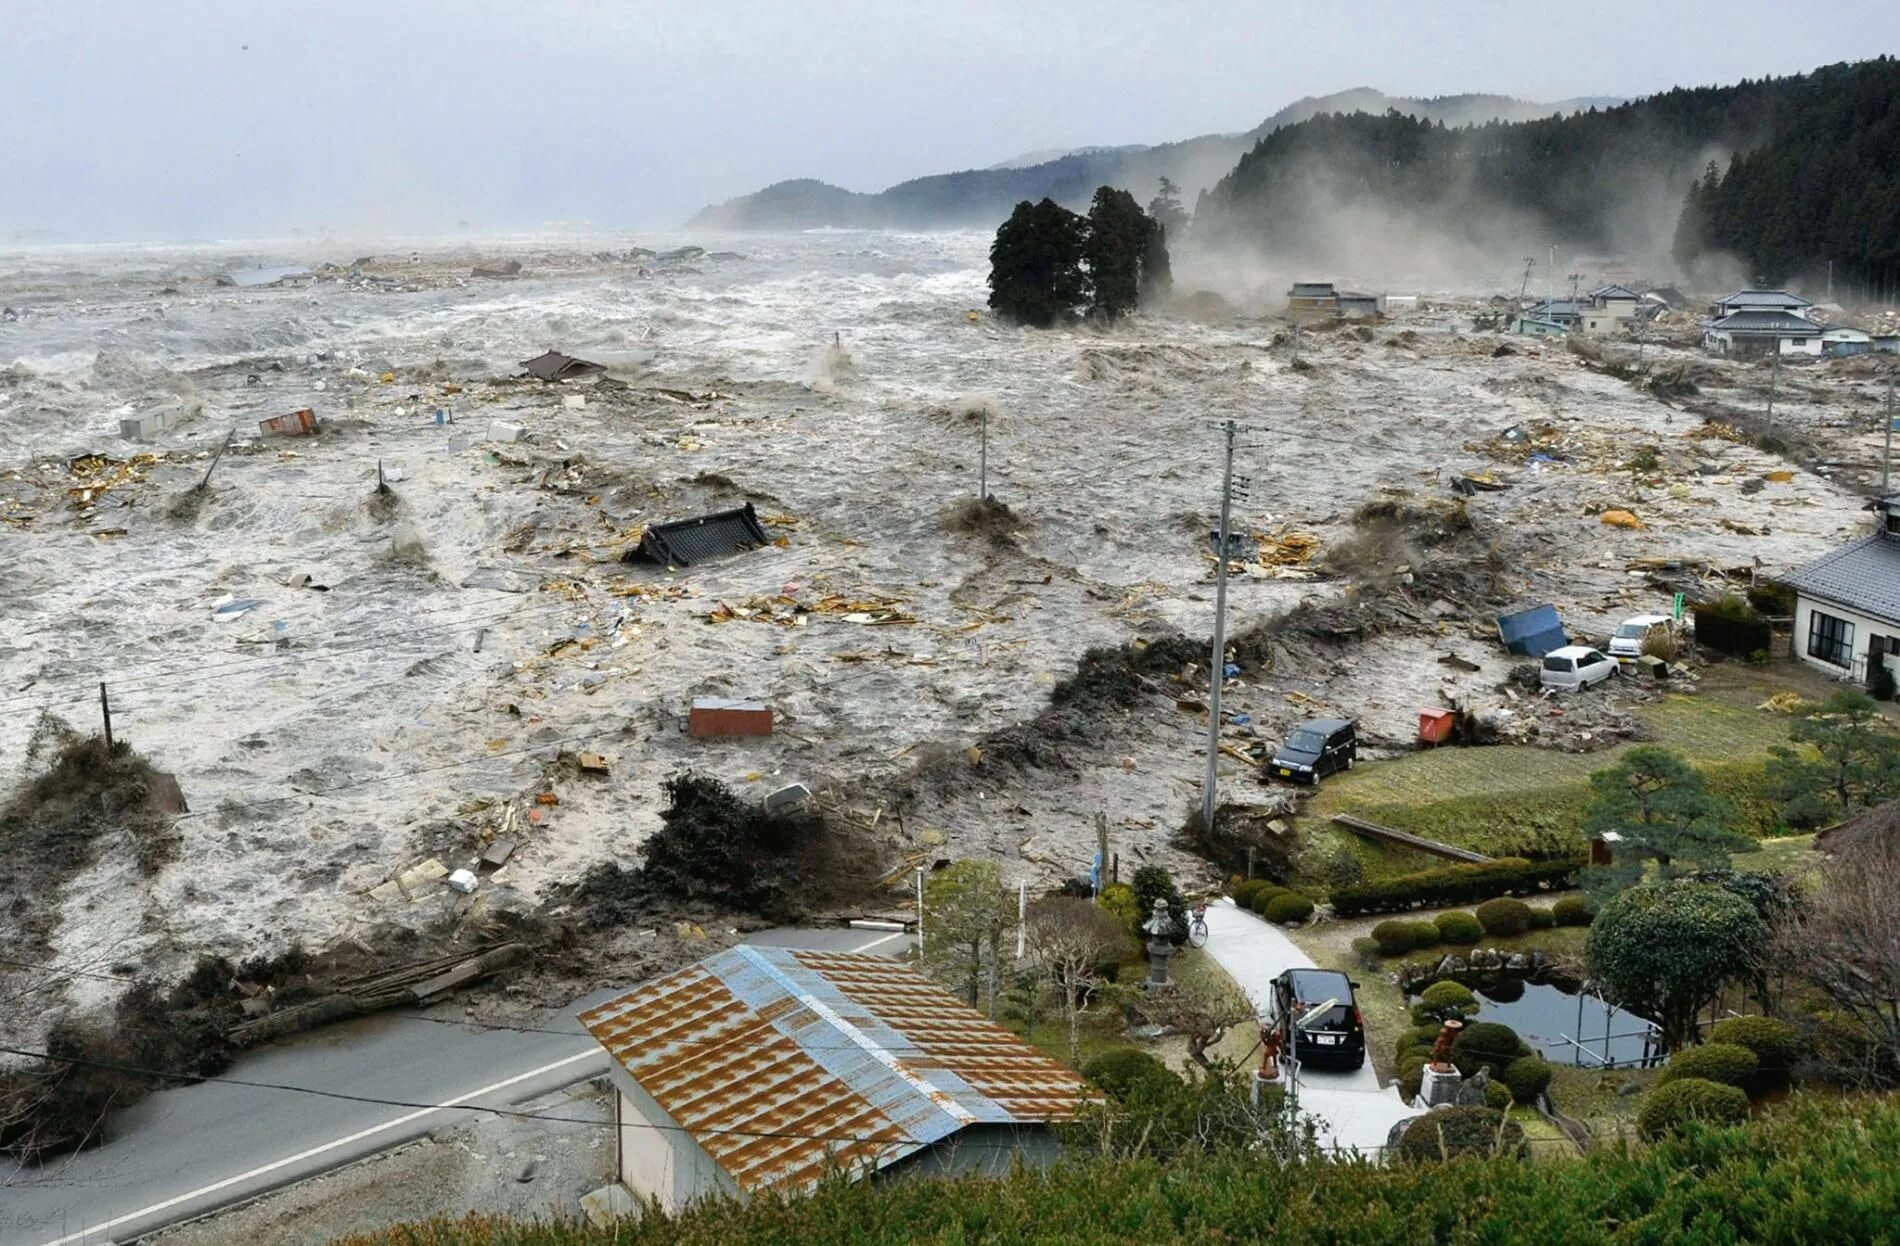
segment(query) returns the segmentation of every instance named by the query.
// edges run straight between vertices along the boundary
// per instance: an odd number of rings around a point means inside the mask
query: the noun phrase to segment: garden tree
[[[924,963],[927,970],[947,984],[965,993],[972,1008],[977,1006],[985,967],[995,967],[1001,935],[1008,926],[1014,905],[1003,891],[999,866],[991,861],[962,860],[932,875],[924,891]]]
[[[1890,831],[1859,840],[1824,867],[1824,883],[1782,921],[1777,933],[1776,952],[1789,973],[1823,992],[1838,1009],[1836,1018],[1845,1021],[1867,1046],[1873,1067],[1858,1072],[1900,1077],[1900,887],[1900,835]]]
[[[1229,1153],[1244,1155],[1251,1166],[1264,1159],[1284,1161],[1319,1158],[1313,1120],[1288,1110],[1278,1087],[1268,1087],[1254,1100],[1252,1070],[1218,1061],[1180,1076],[1140,1050],[1120,1049],[1094,1056],[1081,1070],[1091,1083],[1105,1090],[1110,1102],[1085,1112],[1061,1134],[1077,1153],[1092,1151],[1124,1162],[1139,1159],[1171,1160],[1191,1155]]]
[[[1173,940],[1177,945],[1185,941],[1187,933],[1186,903],[1165,867],[1150,865],[1137,868],[1131,880],[1137,912],[1134,932],[1139,938],[1139,926],[1151,918],[1155,899],[1167,900],[1169,912],[1176,926]]]
[[[1088,222],[1047,198],[1036,204],[1022,201],[998,230],[990,250],[989,306],[1005,317],[1027,325],[1045,328],[1071,316],[1087,296],[1087,284],[1081,267]]]
[[[1794,826],[1815,825],[1844,818],[1856,809],[1872,806],[1900,796],[1900,736],[1872,698],[1857,689],[1843,689],[1796,721],[1790,733],[1795,744],[1808,746],[1813,754],[1784,746],[1775,748],[1767,768],[1777,797],[1783,802],[1784,817]]]
[[[1178,187],[1169,177],[1163,176],[1159,180],[1158,192],[1148,206],[1147,213],[1163,230],[1178,237],[1188,225],[1189,219],[1182,205]]]
[[[1079,1062],[1081,1019],[1096,992],[1106,980],[1106,971],[1119,963],[1121,955],[1129,946],[1130,936],[1111,915],[1087,899],[1055,895],[1037,900],[1026,912],[1025,948],[1045,975],[1066,1017],[1071,1063]]]
[[[1750,851],[1754,841],[1725,828],[1734,815],[1731,805],[1707,791],[1703,776],[1679,755],[1665,748],[1645,745],[1631,748],[1616,766],[1590,775],[1592,794],[1585,812],[1585,829],[1592,837],[1612,831],[1620,837],[1613,850],[1614,864],[1585,871],[1583,885],[1595,894],[1608,895],[1642,880],[1646,861],[1656,860],[1661,877],[1670,878],[1688,869],[1726,869],[1730,853]]]
[[[1089,213],[1084,255],[1090,283],[1090,311],[1112,321],[1135,309],[1140,299],[1143,254],[1148,244],[1151,223],[1128,191],[1103,185],[1095,193]]]
[[[1190,1058],[1206,1069],[1214,1067],[1207,1051],[1220,1042],[1233,1027],[1257,1019],[1258,1011],[1223,972],[1176,980],[1172,988],[1147,991],[1133,1001],[1132,1008],[1149,1023],[1162,1026],[1186,1038]]]
[[[1611,1001],[1659,1024],[1664,1049],[1674,1051],[1694,1038],[1697,1016],[1731,981],[1753,980],[1768,949],[1770,929],[1749,901],[1720,886],[1683,879],[1657,879],[1634,886],[1606,902],[1590,929],[1586,950],[1589,972]]]

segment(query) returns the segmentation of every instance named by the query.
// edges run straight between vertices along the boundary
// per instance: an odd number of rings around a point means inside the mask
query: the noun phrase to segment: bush
[[[1251,908],[1251,900],[1260,890],[1275,886],[1270,880],[1260,879],[1248,879],[1235,884],[1230,890],[1230,895],[1238,906]]]
[[[1472,1076],[1481,1067],[1489,1068],[1494,1077],[1499,1077],[1510,1063],[1532,1053],[1511,1027],[1496,1022],[1478,1022],[1464,1028],[1454,1041],[1452,1049],[1453,1062],[1465,1076]]]
[[[1759,1062],[1753,1052],[1742,1046],[1719,1041],[1674,1053],[1659,1080],[1664,1083],[1686,1079],[1700,1079],[1744,1088],[1757,1070]]]
[[[1399,1148],[1401,1158],[1417,1161],[1428,1161],[1468,1154],[1492,1154],[1517,1155],[1525,1150],[1523,1128],[1507,1119],[1503,1111],[1489,1107],[1463,1106],[1430,1112],[1411,1121],[1402,1135]]]
[[[1371,937],[1377,942],[1380,952],[1387,956],[1403,955],[1415,946],[1413,923],[1389,919],[1376,925],[1371,932]]]
[[[1360,937],[1352,940],[1351,949],[1360,959],[1367,968],[1376,968],[1378,958],[1381,953],[1380,946],[1376,940],[1368,937]]]
[[[1551,910],[1557,925],[1567,927],[1583,927],[1591,924],[1594,914],[1587,899],[1581,896],[1566,896],[1556,901]]]
[[[1149,865],[1137,868],[1131,879],[1137,915],[1134,931],[1139,935],[1139,924],[1150,919],[1156,898],[1165,900],[1175,928],[1173,940],[1177,945],[1185,941],[1187,932],[1187,906],[1170,873],[1160,866]]]
[[[1332,896],[1333,909],[1341,916],[1396,912],[1419,907],[1439,907],[1477,902],[1499,896],[1528,894],[1569,886],[1586,863],[1582,856],[1536,863],[1512,857],[1485,864],[1457,865],[1335,889]]]
[[[1098,901],[1100,906],[1131,932],[1137,928],[1141,920],[1133,889],[1125,884],[1111,884],[1102,888]]]
[[[1531,920],[1531,907],[1520,900],[1509,898],[1498,898],[1481,903],[1476,910],[1477,918],[1484,930],[1493,936],[1508,936],[1521,933],[1529,927]]]
[[[1315,904],[1306,897],[1290,892],[1285,892],[1274,897],[1268,904],[1263,915],[1268,921],[1281,925],[1309,920],[1315,911]]]
[[[1465,945],[1474,944],[1482,937],[1483,927],[1474,914],[1462,911],[1451,911],[1439,915],[1435,920],[1440,942],[1448,944]]]
[[[1508,1110],[1514,1103],[1513,1093],[1500,1081],[1488,1081],[1485,1087],[1486,1106],[1501,1112]]]
[[[1081,1071],[1091,1083],[1120,1103],[1146,1095],[1151,1096],[1178,1088],[1182,1083],[1180,1078],[1155,1057],[1146,1052],[1132,1048],[1117,1048],[1097,1055],[1085,1063]]]
[[[1529,928],[1533,930],[1551,929],[1557,924],[1553,909],[1532,907],[1529,910]]]
[[[1431,948],[1442,940],[1435,922],[1427,920],[1412,922],[1415,948]]]
[[[1469,988],[1456,981],[1445,980],[1433,983],[1425,989],[1411,1010],[1415,1024],[1421,1028],[1430,1023],[1435,1026],[1449,1019],[1463,1020],[1475,1014],[1480,1009],[1476,996]]]
[[[1395,1075],[1401,1099],[1408,1104],[1417,1097],[1421,1089],[1423,1072],[1428,1060],[1429,1053],[1415,1047],[1399,1056],[1395,1064]]]
[[[1655,1140],[1680,1131],[1692,1120],[1717,1125],[1741,1124],[1748,1118],[1748,1100],[1746,1094],[1736,1087],[1698,1078],[1683,1078],[1658,1085],[1646,1098],[1638,1115],[1638,1129],[1645,1138]]]
[[[1795,1027],[1779,1019],[1763,1016],[1732,1017],[1718,1022],[1709,1033],[1711,1044],[1733,1044],[1752,1052],[1763,1072],[1784,1072],[1792,1067],[1798,1048]]]
[[[1265,917],[1267,908],[1273,900],[1291,893],[1284,887],[1270,884],[1255,891],[1249,902],[1250,909],[1257,915]]]
[[[1530,1105],[1546,1090],[1554,1074],[1553,1067],[1541,1057],[1533,1055],[1517,1058],[1506,1065],[1499,1077],[1517,1103]]]

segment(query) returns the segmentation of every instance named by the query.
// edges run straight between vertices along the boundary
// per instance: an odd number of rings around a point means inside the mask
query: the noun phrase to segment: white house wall
[[[1798,594],[1794,619],[1793,646],[1795,656],[1817,670],[1837,678],[1850,678],[1857,682],[1864,682],[1867,676],[1866,660],[1869,637],[1876,633],[1886,637],[1900,635],[1900,621],[1884,620]],[[1825,614],[1840,618],[1853,625],[1854,630],[1850,645],[1851,666],[1844,668],[1811,656],[1808,652],[1811,613],[1817,609]],[[1888,668],[1900,675],[1900,666],[1891,654],[1885,658]]]
[[[614,1077],[618,1092],[616,1120],[619,1128],[620,1181],[639,1198],[656,1200],[666,1212],[674,1213],[705,1197],[738,1193],[738,1187],[689,1134],[675,1124],[650,1096],[628,1078]]]

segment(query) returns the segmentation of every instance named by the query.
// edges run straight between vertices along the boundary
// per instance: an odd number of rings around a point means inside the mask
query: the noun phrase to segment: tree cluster
[[[1098,188],[1085,218],[1046,198],[1036,205],[1023,200],[998,230],[992,245],[989,306],[1000,314],[1023,324],[1046,328],[1084,311],[1112,322],[1145,302],[1168,296],[1172,281],[1164,226],[1140,207],[1129,192],[1105,186]]]

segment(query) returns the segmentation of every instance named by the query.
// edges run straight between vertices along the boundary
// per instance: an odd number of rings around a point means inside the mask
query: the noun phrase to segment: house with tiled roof
[[[1780,578],[1796,592],[1795,653],[1804,661],[1835,677],[1867,682],[1880,665],[1900,675],[1900,494],[1891,494],[1872,504],[1875,521],[1871,532],[1826,554]]]
[[[672,1212],[704,1198],[806,1190],[830,1175],[855,1180],[911,1174],[1007,1173],[1015,1163],[1046,1164],[1059,1153],[1052,1126],[1070,1120],[1095,1097],[1075,1071],[1041,1054],[916,971],[887,957],[740,945],[580,1013],[581,1024],[608,1051],[616,1098],[619,1180],[634,1194]]]

